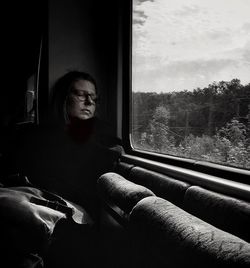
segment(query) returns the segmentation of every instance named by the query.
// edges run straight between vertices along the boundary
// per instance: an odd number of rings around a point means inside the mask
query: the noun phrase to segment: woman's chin
[[[77,117],[77,119],[82,120],[87,120],[93,117],[93,116],[94,115],[85,113],[80,115]]]

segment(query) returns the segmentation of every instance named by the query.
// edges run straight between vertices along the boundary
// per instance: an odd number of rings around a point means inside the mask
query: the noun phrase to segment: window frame
[[[174,166],[178,168],[183,168],[228,180],[246,184],[250,184],[250,171],[235,167],[226,166],[209,162],[184,158],[168,155],[146,151],[133,148],[131,140],[132,130],[132,26],[133,0],[122,0],[122,22],[121,27],[122,33],[122,70],[123,74],[122,81],[122,97],[123,101],[122,114],[122,139],[125,152],[128,156],[137,157],[147,160],[157,162],[162,164]]]

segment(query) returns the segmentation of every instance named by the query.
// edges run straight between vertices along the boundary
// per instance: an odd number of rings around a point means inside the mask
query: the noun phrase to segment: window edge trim
[[[197,171],[177,166],[156,161],[128,154],[123,154],[121,157],[121,161],[127,162],[148,169],[170,176],[176,179],[188,182],[192,184],[202,186],[210,190],[214,190],[220,192],[224,194],[228,194],[237,198],[243,199],[249,201],[250,201],[250,185],[241,182],[235,181]],[[250,173],[246,175],[250,175]]]

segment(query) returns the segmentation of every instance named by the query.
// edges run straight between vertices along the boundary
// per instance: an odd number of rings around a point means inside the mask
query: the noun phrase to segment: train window
[[[38,109],[39,81],[40,69],[41,53],[42,43],[42,39],[39,40],[35,40],[37,41],[34,45],[33,54],[26,56],[29,61],[27,60],[29,64],[23,73],[22,81],[23,90],[21,95],[19,99],[19,108],[16,118],[13,119],[16,124],[24,124],[28,123],[37,124],[39,116]]]
[[[243,0],[212,0],[208,1],[192,0],[134,0],[132,6],[132,91],[131,144],[134,150],[152,152],[190,159],[210,162],[238,168],[250,169],[250,44],[250,2]]]

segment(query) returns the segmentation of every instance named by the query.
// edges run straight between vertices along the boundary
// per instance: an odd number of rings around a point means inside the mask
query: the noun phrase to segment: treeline
[[[234,79],[228,82],[222,81],[213,83],[204,88],[198,88],[191,91],[183,90],[183,91],[164,93],[157,93],[133,92],[132,100],[133,102],[133,115],[132,134],[134,146],[139,149],[143,149],[180,156],[226,164],[246,168],[250,168],[250,148],[249,144],[250,118],[250,83],[246,85],[242,85],[239,79]]]

